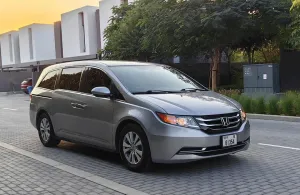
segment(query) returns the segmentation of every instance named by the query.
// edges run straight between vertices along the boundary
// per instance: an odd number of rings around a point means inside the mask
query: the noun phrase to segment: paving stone
[[[50,166],[4,148],[0,147],[0,177],[8,179],[11,179],[10,183],[5,182],[5,180],[0,180],[0,194],[14,195],[23,194],[37,195],[44,194],[51,194],[60,195],[58,194],[72,195],[76,192],[82,192],[82,194],[98,195],[103,193],[99,192],[101,191],[108,195],[113,195],[117,192],[105,187],[83,179]],[[16,179],[18,175],[22,175],[27,182],[25,184]],[[72,181],[77,181],[81,180],[85,182],[73,184],[78,188],[74,193],[72,185],[73,185]],[[46,185],[43,184],[42,180],[47,181]]]
[[[150,194],[165,195],[182,194],[186,195],[199,194],[203,195],[223,192],[227,195],[241,194],[262,195],[269,193],[282,194],[300,194],[295,190],[300,189],[300,151],[260,146],[256,143],[266,143],[300,148],[300,138],[299,123],[295,123],[255,120],[251,121],[251,139],[252,143],[248,151],[226,157],[204,160],[198,162],[179,165],[156,165],[153,172],[139,174],[131,172],[124,168],[118,155],[72,143],[63,142],[56,148],[46,148],[40,143],[37,132],[32,126],[28,119],[29,105],[28,96],[18,96],[0,97],[0,141],[74,167]],[[44,193],[61,194],[70,191],[75,194],[97,193],[101,195],[106,193],[111,194],[118,194],[96,184],[62,171],[6,150],[0,149],[0,193],[4,194],[8,191],[15,190],[8,187],[9,183],[20,187],[17,192],[40,193],[34,188],[42,188]],[[16,108],[19,111],[2,111],[3,107]],[[64,185],[72,188],[63,188]],[[57,189],[66,189],[61,192]],[[45,182],[47,187],[42,187]]]

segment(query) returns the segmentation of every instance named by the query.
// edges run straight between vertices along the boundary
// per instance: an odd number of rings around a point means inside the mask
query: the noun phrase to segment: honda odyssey
[[[30,113],[31,122],[37,129],[42,144],[47,147],[56,146],[63,140],[80,143],[110,151],[119,153],[126,166],[132,171],[143,171],[153,163],[174,163],[189,162],[202,159],[232,154],[248,149],[250,142],[250,125],[240,104],[229,98],[209,90],[187,75],[169,66],[149,63],[118,61],[80,61],[49,66],[43,70],[31,94]]]

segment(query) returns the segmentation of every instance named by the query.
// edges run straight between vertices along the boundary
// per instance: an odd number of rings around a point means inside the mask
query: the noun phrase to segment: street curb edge
[[[294,122],[299,122],[300,124],[300,117],[288,116],[272,115],[256,114],[247,114],[248,118],[251,119],[269,120],[279,121]]]

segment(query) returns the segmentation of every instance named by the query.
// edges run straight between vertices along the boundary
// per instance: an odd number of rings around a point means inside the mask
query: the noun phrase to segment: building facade
[[[19,33],[16,31],[11,31],[0,35],[0,40],[2,64],[3,67],[10,65],[14,65],[15,64],[20,63],[20,57],[19,38]]]
[[[63,51],[63,57],[67,58],[72,57],[88,55],[95,54],[97,53],[98,46],[97,37],[97,28],[96,17],[96,13],[99,7],[90,6],[86,6],[63,14],[62,13],[61,20],[62,39]]]
[[[21,63],[24,63],[38,61],[55,59],[56,57],[55,46],[54,29],[54,25],[50,24],[31,24],[33,25],[26,26],[19,29],[20,54]]]

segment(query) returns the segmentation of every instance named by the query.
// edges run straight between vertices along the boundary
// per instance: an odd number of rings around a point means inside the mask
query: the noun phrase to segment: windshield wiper
[[[195,88],[185,88],[180,91],[185,92],[190,92],[203,91],[207,91],[205,89]]]
[[[159,90],[147,90],[149,91],[141,92],[135,92],[132,94],[163,94],[174,93],[178,93],[178,91],[173,91]]]

